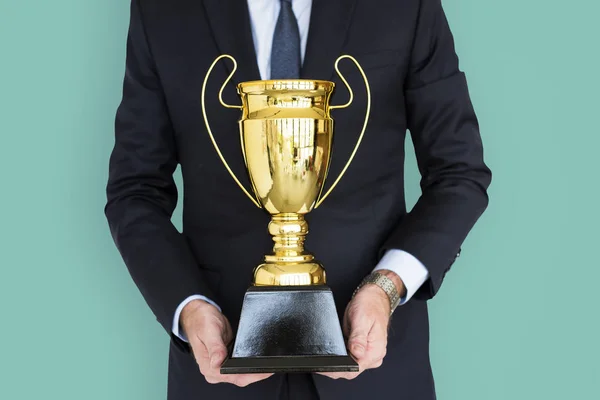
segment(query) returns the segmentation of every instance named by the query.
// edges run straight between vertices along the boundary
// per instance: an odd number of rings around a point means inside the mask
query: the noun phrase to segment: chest
[[[330,104],[345,104],[349,95],[342,81],[335,73],[333,62],[338,55],[347,54],[354,56],[363,68],[369,82],[372,104],[365,135],[352,167],[355,181],[368,180],[390,166],[402,163],[406,123],[403,85],[410,59],[411,38],[411,26],[403,20],[402,14],[384,13],[365,2],[357,1],[351,17],[345,24],[331,20],[325,30],[311,23],[304,63],[306,78],[330,80],[337,84]],[[229,178],[218,158],[207,134],[200,101],[203,82],[210,64],[224,50],[238,60],[238,68],[231,81],[223,90],[223,100],[229,104],[240,104],[235,85],[241,81],[260,79],[257,66],[259,59],[254,48],[250,22],[240,25],[238,31],[221,32],[202,8],[174,10],[157,21],[150,31],[149,40],[175,132],[180,162],[188,177],[206,177],[215,182]],[[232,69],[228,60],[216,66],[206,86],[206,114],[222,153],[237,174],[244,176],[244,167],[240,146],[238,122],[241,111],[222,107],[218,99],[219,90]],[[354,102],[349,108],[331,113],[334,120],[334,141],[331,168],[332,174],[341,169],[354,148],[365,117],[367,92],[361,74],[350,61],[341,61],[340,72],[347,80],[354,93]],[[323,36],[326,31],[337,37],[335,41]]]

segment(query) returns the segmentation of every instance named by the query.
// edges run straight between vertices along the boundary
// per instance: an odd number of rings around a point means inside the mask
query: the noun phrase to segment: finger
[[[210,368],[213,369],[220,370],[220,368],[224,361],[227,356],[227,347],[223,346],[216,349],[214,349],[210,355]]]
[[[360,363],[361,369],[365,370],[377,368],[382,365],[385,354],[385,350],[372,349],[368,349],[367,354],[365,357],[364,361]]]
[[[340,379],[341,377],[341,373],[335,373],[321,372],[316,373],[319,375],[322,375],[332,379]]]
[[[272,376],[274,374],[241,374],[243,375],[239,375],[235,376],[235,378],[232,383],[240,387],[244,387],[257,382],[268,378]]]
[[[383,360],[386,355],[387,351],[386,346],[386,342],[382,341],[373,344],[368,345],[367,355],[365,358],[366,364],[371,364],[379,362],[381,360]]]
[[[222,374],[218,373],[212,375],[204,376],[207,382],[212,384],[223,383],[229,383],[240,387],[244,387],[257,382],[268,378],[274,374],[244,374],[240,375],[236,374]]]
[[[322,375],[328,377],[332,379],[343,379],[350,380],[354,379],[360,375],[362,371],[358,371],[360,372],[335,372],[331,373],[323,372],[317,374]]]
[[[372,324],[366,317],[358,315],[354,320],[350,320],[350,334],[348,340],[348,347],[353,356],[360,362],[365,357],[368,344],[368,337]]]
[[[205,345],[201,340],[199,340],[194,342],[192,349],[201,374],[202,374],[208,383],[218,383],[223,382],[222,378],[218,376],[218,369],[211,368],[211,363],[208,350]]]
[[[230,324],[228,320],[225,320],[225,323],[222,330],[222,338],[225,345],[228,346],[233,340],[233,332]]]
[[[381,363],[387,352],[387,329],[382,328],[380,324],[375,323],[368,334],[367,343],[367,351],[364,360],[365,368],[376,368],[381,365]]]
[[[190,342],[192,352],[201,371],[204,375],[209,372],[210,359],[207,348],[201,340],[197,340],[199,341]]]
[[[227,356],[228,352],[227,348],[221,337],[216,335],[209,338],[205,338],[203,341],[208,351],[209,365],[211,369],[219,369],[222,364]]]
[[[373,362],[369,369],[373,369],[381,367],[383,363],[383,358],[380,359]]]

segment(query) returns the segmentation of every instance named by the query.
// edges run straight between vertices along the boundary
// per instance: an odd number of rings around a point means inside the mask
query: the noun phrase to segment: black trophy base
[[[279,286],[277,287],[252,287],[246,292],[235,342],[231,356],[225,360],[220,370],[224,374],[320,372],[358,372],[358,365],[347,353],[331,290],[326,286]]]
[[[347,356],[300,356],[252,358],[230,358],[225,361],[221,368],[221,374],[238,374],[261,373],[299,373],[322,372],[354,372],[358,371],[358,365],[351,357]]]

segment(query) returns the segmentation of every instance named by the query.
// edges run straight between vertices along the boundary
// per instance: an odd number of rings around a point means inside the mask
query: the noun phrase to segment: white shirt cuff
[[[202,300],[214,306],[221,312],[221,308],[213,301],[204,296],[200,295],[192,295],[185,299],[177,308],[175,312],[173,321],[172,330],[173,334],[183,341],[188,342],[188,341],[182,329],[180,329],[180,316],[183,309],[187,304],[194,300]]]
[[[406,294],[401,299],[399,304],[402,305],[409,301],[414,294],[429,277],[428,269],[416,258],[407,252],[397,249],[389,249],[382,258],[374,270],[375,271],[383,269],[389,270],[397,274],[402,280],[406,289]]]

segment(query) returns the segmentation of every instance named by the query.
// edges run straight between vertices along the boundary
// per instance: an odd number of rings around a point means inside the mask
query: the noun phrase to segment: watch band
[[[354,297],[360,288],[361,288],[367,284],[374,284],[381,288],[387,295],[389,299],[390,303],[390,315],[394,312],[400,301],[400,295],[394,283],[391,279],[384,275],[378,272],[373,272],[364,278],[355,290],[352,297]]]

